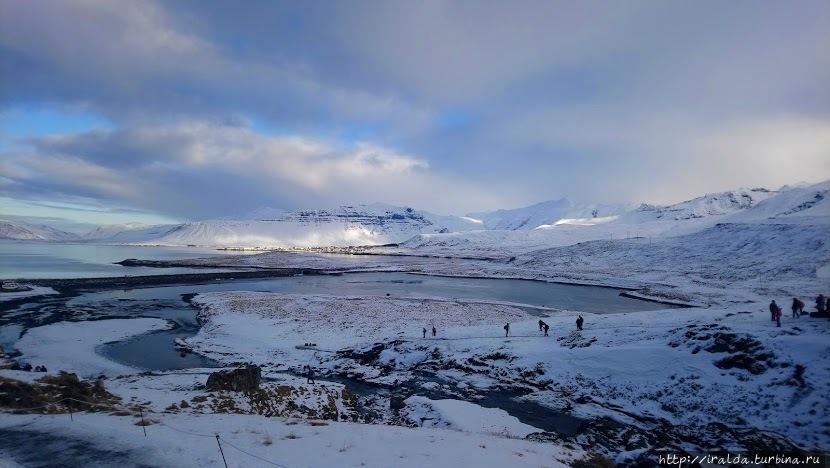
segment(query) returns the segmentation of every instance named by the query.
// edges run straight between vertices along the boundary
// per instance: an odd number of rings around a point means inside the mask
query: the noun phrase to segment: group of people
[[[769,306],[769,308],[771,315],[771,321],[775,321],[777,323],[776,327],[781,327],[781,322],[782,310],[773,299]],[[801,300],[794,297],[791,307],[792,313],[792,318],[799,318],[804,312],[805,303]],[[820,316],[827,313],[827,298],[824,294],[820,294],[815,300],[817,312]]]
[[[543,332],[543,336],[549,336],[548,331],[549,333],[549,325],[540,319],[538,322],[540,332]],[[582,328],[584,321],[583,316],[579,315],[576,321],[577,330],[582,332]],[[507,323],[503,328],[505,331],[505,337],[509,336],[510,329],[510,325],[511,324]]]
[[[548,332],[550,327],[543,321],[539,319],[539,330],[544,333],[544,336],[549,336]],[[584,321],[583,317],[579,315],[576,321],[576,326],[578,331],[582,331]],[[510,323],[506,323],[503,327],[505,333],[505,337],[508,337],[510,332]],[[436,338],[437,331],[436,327],[433,325],[431,328],[432,336]],[[428,331],[425,326],[422,330],[422,335],[425,339]]]

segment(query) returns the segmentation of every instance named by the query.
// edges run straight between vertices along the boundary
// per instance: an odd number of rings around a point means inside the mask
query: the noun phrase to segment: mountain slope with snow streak
[[[0,220],[0,238],[22,240],[49,241],[71,241],[78,240],[80,237],[75,234],[63,231],[44,225],[37,225],[19,221]]]
[[[455,233],[424,234],[413,238],[394,248],[378,248],[379,252],[434,256],[508,257],[548,248],[567,246],[589,241],[605,240],[609,241],[641,238],[647,240],[692,234],[726,223],[737,224],[792,224],[830,226],[830,181],[804,187],[792,188],[775,192],[762,189],[743,189],[709,195],[666,207],[646,205],[618,216],[564,219],[529,231],[493,230]]]
[[[122,233],[146,229],[152,227],[152,226],[136,222],[132,222],[130,223],[118,224],[100,225],[93,230],[81,236],[83,240],[93,241],[106,240]]]
[[[502,209],[488,212],[476,213],[469,213],[466,217],[481,221],[484,228],[491,230],[531,230],[543,225],[553,224],[562,219],[579,218],[592,219],[620,215],[634,209],[636,205],[621,204],[617,205],[593,204],[576,204],[565,198],[543,202],[525,207],[513,209]]]
[[[421,233],[432,233],[479,229],[480,225],[474,221],[452,216],[441,216],[413,209],[380,204],[345,206],[330,210],[315,210],[288,212],[271,211],[258,213],[259,218],[246,220],[222,219],[202,221],[179,225],[158,238],[145,240],[150,244],[278,248],[292,248],[391,244],[403,241]]]

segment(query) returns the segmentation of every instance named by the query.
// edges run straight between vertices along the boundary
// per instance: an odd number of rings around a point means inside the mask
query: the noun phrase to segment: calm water
[[[403,297],[439,297],[487,301],[504,301],[536,306],[546,306],[598,313],[613,313],[665,309],[669,306],[620,297],[617,289],[575,286],[519,280],[434,277],[402,273],[355,273],[342,275],[286,277],[262,280],[243,280],[187,285],[116,290],[80,292],[69,296],[45,297],[23,304],[0,304],[0,342],[8,351],[26,328],[62,321],[79,321],[109,318],[150,317],[164,318],[174,324],[175,329],[146,334],[129,341],[103,346],[101,352],[123,363],[147,369],[170,369],[211,366],[211,362],[199,356],[188,355],[182,359],[172,346],[172,339],[178,336],[191,336],[198,332],[196,309],[185,300],[188,295],[202,292],[240,290],[349,296],[364,295]]]
[[[193,258],[232,254],[238,255],[246,252],[222,251],[204,248],[132,246],[61,243],[48,243],[2,240],[0,244],[0,278],[34,279],[51,278],[80,278],[103,277],[128,275],[132,276],[185,273],[207,270],[188,268],[168,268],[162,269],[147,267],[124,267],[112,263],[131,258],[137,258],[151,260],[167,260]]]

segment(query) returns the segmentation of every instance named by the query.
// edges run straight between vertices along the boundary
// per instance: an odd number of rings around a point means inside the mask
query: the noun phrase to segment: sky
[[[175,2],[111,0],[0,1],[0,215],[82,230],[94,224],[137,221],[151,224],[204,219],[241,213],[261,207],[308,209],[381,202],[455,215],[521,206],[563,197],[582,202],[643,202],[669,204],[709,193],[743,187],[767,187],[830,180],[830,1],[660,1],[371,1],[327,2],[179,0]]]

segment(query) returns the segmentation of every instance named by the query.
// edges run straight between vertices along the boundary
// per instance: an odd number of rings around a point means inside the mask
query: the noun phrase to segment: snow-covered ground
[[[4,415],[0,420],[0,431],[18,430],[23,440],[16,449],[0,452],[2,466],[49,466],[49,460],[57,461],[75,446],[87,444],[85,466],[172,466],[223,467],[223,455],[229,467],[245,468],[268,467],[396,466],[400,467],[519,466],[548,467],[569,466],[569,462],[581,455],[581,451],[563,449],[552,444],[479,433],[444,429],[395,427],[349,423],[338,423],[228,414],[217,415],[153,414],[147,416],[153,423],[146,427],[146,438],[136,417],[88,413],[75,415],[71,423],[67,415]],[[6,460],[24,458],[27,454],[34,464],[16,464]],[[42,434],[49,434],[53,438],[46,439]]]
[[[205,327],[191,343],[212,357],[227,361],[277,362],[290,367],[308,364],[375,382],[405,381],[413,370],[429,369],[445,380],[459,384],[471,383],[479,389],[504,385],[537,387],[530,398],[553,408],[569,407],[571,414],[585,418],[606,414],[623,415],[619,408],[647,419],[665,419],[678,426],[718,422],[775,431],[811,446],[830,445],[830,410],[825,397],[830,388],[830,329],[826,319],[783,319],[784,325],[778,329],[760,304],[605,315],[582,314],[587,320],[584,332],[574,331],[575,312],[553,312],[545,320],[551,327],[550,337],[542,337],[535,320],[503,306],[475,304],[478,315],[471,319],[471,310],[442,301],[418,301],[413,309],[409,301],[383,299],[298,297],[261,293],[216,293],[197,297],[204,310]],[[382,350],[365,364],[327,352],[349,346],[366,351],[380,341]],[[437,323],[440,331],[438,338],[421,338],[421,324]],[[315,340],[324,351],[296,350],[292,345]],[[511,337],[505,338],[501,326],[511,321]],[[338,331],[334,334],[321,330],[329,327]]]
[[[363,403],[382,413],[376,422],[423,425],[421,435],[405,443],[411,432],[392,431],[402,437],[386,446],[405,446],[414,451],[427,450],[417,441],[435,427],[453,429],[488,447],[543,431],[498,411],[475,405],[476,395],[508,389],[525,390],[525,399],[581,419],[610,418],[647,433],[659,427],[708,427],[716,423],[735,430],[773,431],[809,449],[828,446],[830,413],[825,396],[830,389],[830,330],[827,320],[785,317],[779,329],[759,303],[735,304],[717,307],[601,315],[581,314],[587,319],[583,332],[574,331],[575,311],[548,311],[543,320],[552,327],[548,338],[538,331],[537,319],[507,305],[423,299],[281,295],[272,293],[224,292],[196,296],[203,328],[190,342],[197,350],[224,363],[253,362],[263,366],[263,391],[292,393],[298,406],[318,408],[347,398],[337,376],[377,384],[395,394],[397,383],[415,379],[416,374],[430,373],[436,379],[404,390],[405,408],[395,417],[381,401]],[[223,407],[262,416],[264,410],[239,397],[210,394],[203,388],[209,369],[139,375],[101,363],[93,344],[163,326],[164,320],[136,319],[49,325],[29,330],[18,346],[28,360],[42,362],[54,370],[91,369],[110,373],[105,387],[123,399],[124,404],[141,405],[151,417],[191,432],[212,425],[224,428]],[[517,457],[530,464],[555,465],[554,460],[577,456],[563,444],[589,447],[621,462],[635,457],[644,447],[636,444],[612,451],[597,445],[598,434],[592,429],[565,441],[545,443],[546,463],[527,454]],[[254,431],[235,441],[261,455],[270,453]],[[312,386],[289,371],[300,372],[306,364],[315,367],[323,381]],[[116,416],[111,422],[96,422],[89,438],[103,437],[110,425],[132,427]],[[304,415],[282,403],[270,403],[268,408],[283,417]],[[278,432],[288,421],[272,418],[267,427],[273,440]],[[437,465],[449,464],[460,452],[449,450]],[[330,421],[329,441],[338,430],[345,423]],[[261,416],[250,416],[247,424],[261,428]],[[202,456],[190,448],[178,451],[179,456]],[[343,418],[355,412],[336,402]],[[511,322],[510,336],[505,338],[502,323]],[[385,457],[366,448],[360,456]],[[68,353],[78,336],[85,344]],[[58,432],[77,432],[64,422]],[[154,451],[165,452],[157,442],[148,441]],[[435,324],[439,335],[431,337],[431,325]],[[453,398],[424,396],[436,392]],[[296,346],[314,342],[317,349]],[[520,452],[526,441],[510,449]],[[481,466],[500,466],[493,460]]]
[[[427,327],[429,335],[434,325],[442,338],[450,327],[462,327],[488,324],[497,331],[504,323],[527,318],[527,314],[522,310],[506,305],[434,299],[415,299],[376,297],[351,297],[288,295],[259,292],[220,292],[200,294],[191,301],[203,308],[198,317],[202,326],[199,333],[188,341],[198,352],[221,362],[278,362],[285,366],[300,366],[316,363],[315,351],[297,350],[295,346],[314,342],[321,350],[334,351],[390,338],[423,336],[422,330]]]
[[[14,300],[24,299],[25,298],[46,295],[58,294],[58,292],[49,287],[38,286],[22,284],[21,286],[21,290],[15,291],[4,291],[0,292],[0,302]]]

